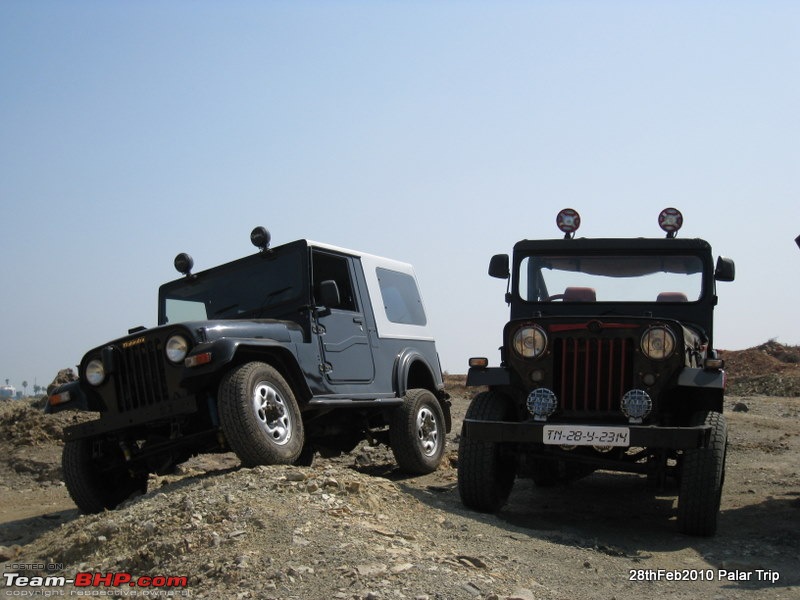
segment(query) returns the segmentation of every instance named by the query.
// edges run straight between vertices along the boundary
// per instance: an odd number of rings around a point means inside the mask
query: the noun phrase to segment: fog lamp
[[[634,389],[625,393],[621,402],[621,412],[633,423],[641,423],[644,418],[649,415],[652,409],[652,401],[649,395],[644,390]]]
[[[544,421],[546,418],[554,413],[558,405],[557,397],[554,392],[546,388],[537,388],[530,392],[526,403],[528,411],[533,415],[535,420]]]
[[[567,239],[571,238],[580,226],[580,216],[578,212],[571,208],[567,208],[560,211],[557,216],[557,226],[561,231],[565,233],[565,238]]]
[[[615,448],[612,446],[606,446],[594,445],[593,448],[596,452],[601,453],[607,453],[613,450]]]
[[[680,211],[674,208],[665,208],[659,215],[658,222],[662,230],[666,232],[668,238],[673,238],[683,225],[683,217]]]

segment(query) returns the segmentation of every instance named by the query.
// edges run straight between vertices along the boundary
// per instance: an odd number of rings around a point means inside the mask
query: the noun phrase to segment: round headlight
[[[662,360],[667,358],[672,354],[675,349],[675,336],[668,328],[661,326],[655,326],[647,330],[643,335],[641,341],[641,348],[644,354],[649,358],[655,360]]]
[[[93,359],[87,364],[85,372],[85,378],[91,385],[96,386],[100,385],[105,380],[105,370],[102,361],[98,359]]]
[[[521,328],[514,334],[512,342],[514,348],[517,353],[525,358],[535,358],[541,355],[545,350],[547,343],[547,337],[543,329],[538,326],[529,326]]]
[[[189,347],[187,340],[182,335],[174,335],[167,340],[166,347],[166,354],[169,360],[174,363],[179,363],[183,361],[188,353]]]

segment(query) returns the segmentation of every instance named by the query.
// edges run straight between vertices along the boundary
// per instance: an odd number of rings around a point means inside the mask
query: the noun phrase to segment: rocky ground
[[[726,400],[730,444],[719,531],[714,538],[691,538],[675,532],[675,489],[656,492],[646,489],[643,477],[600,472],[567,486],[539,490],[527,481],[518,481],[507,506],[497,515],[482,515],[462,508],[456,487],[457,433],[470,396],[457,377],[447,378],[456,416],[446,461],[436,473],[411,479],[396,472],[390,451],[366,445],[339,459],[317,459],[313,467],[262,467],[242,469],[233,455],[201,456],[185,464],[176,475],[150,479],[148,494],[132,499],[117,510],[94,516],[79,516],[60,479],[60,432],[73,416],[66,414],[45,416],[30,402],[6,403],[0,406],[0,555],[4,564],[0,595],[19,596],[37,589],[42,594],[156,595],[156,591],[129,587],[87,590],[72,586],[31,588],[9,585],[9,574],[74,576],[80,572],[124,572],[134,576],[187,576],[188,587],[173,594],[199,598],[350,599],[630,599],[644,597],[734,599],[800,598],[800,406],[798,349],[769,343],[742,353],[727,353],[735,395]],[[721,578],[721,573],[749,575],[749,581]],[[695,581],[667,580],[674,573]],[[762,377],[771,397],[757,386]]]

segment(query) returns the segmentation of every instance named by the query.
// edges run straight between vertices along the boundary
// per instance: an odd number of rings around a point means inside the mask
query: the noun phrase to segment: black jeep
[[[310,464],[315,452],[327,455],[350,451],[364,438],[389,444],[401,469],[416,474],[434,471],[441,461],[450,424],[449,401],[444,387],[438,358],[412,265],[302,239],[271,249],[267,230],[257,227],[250,236],[259,253],[204,271],[192,274],[192,259],[180,253],[174,265],[185,276],[160,286],[157,328],[133,328],[128,335],[88,351],[79,364],[79,381],[61,386],[50,395],[47,411],[75,408],[100,412],[98,419],[66,428],[63,467],[66,485],[76,505],[87,513],[114,507],[136,490],[145,490],[148,473],[165,473],[196,453],[233,450],[245,466],[281,463]]]
[[[506,501],[516,476],[528,477],[541,487],[588,474],[597,469],[645,474],[650,482],[661,487],[670,475],[680,481],[678,520],[680,529],[688,534],[709,535],[715,533],[724,473],[727,433],[723,409],[725,373],[713,345],[713,309],[717,302],[715,282],[734,280],[734,263],[720,256],[715,265],[708,242],[698,239],[677,239],[683,216],[675,208],[662,211],[659,221],[667,239],[575,239],[580,217],[574,210],[564,209],[556,219],[565,239],[518,241],[511,266],[507,254],[492,257],[489,275],[510,280],[506,298],[510,306],[510,320],[504,328],[500,367],[489,367],[487,358],[471,358],[467,386],[489,386],[472,400],[464,421],[459,451],[458,481],[461,500],[470,508],[488,512],[498,510]]]

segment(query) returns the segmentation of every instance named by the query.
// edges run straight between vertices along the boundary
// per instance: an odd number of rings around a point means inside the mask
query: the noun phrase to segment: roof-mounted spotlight
[[[666,238],[674,238],[681,227],[683,223],[683,218],[682,214],[678,209],[672,208],[665,208],[659,215],[658,220],[660,228],[667,233]]]
[[[176,269],[181,273],[188,277],[191,276],[191,270],[193,267],[193,259],[189,254],[185,253],[180,253],[175,257],[174,261],[174,265]]]
[[[268,230],[262,226],[258,226],[252,230],[250,237],[251,243],[263,252],[268,249],[271,240],[271,236]]]
[[[565,233],[564,239],[570,239],[574,237],[574,233],[580,227],[580,215],[574,209],[568,208],[560,211],[557,216],[557,225],[560,230]]]

